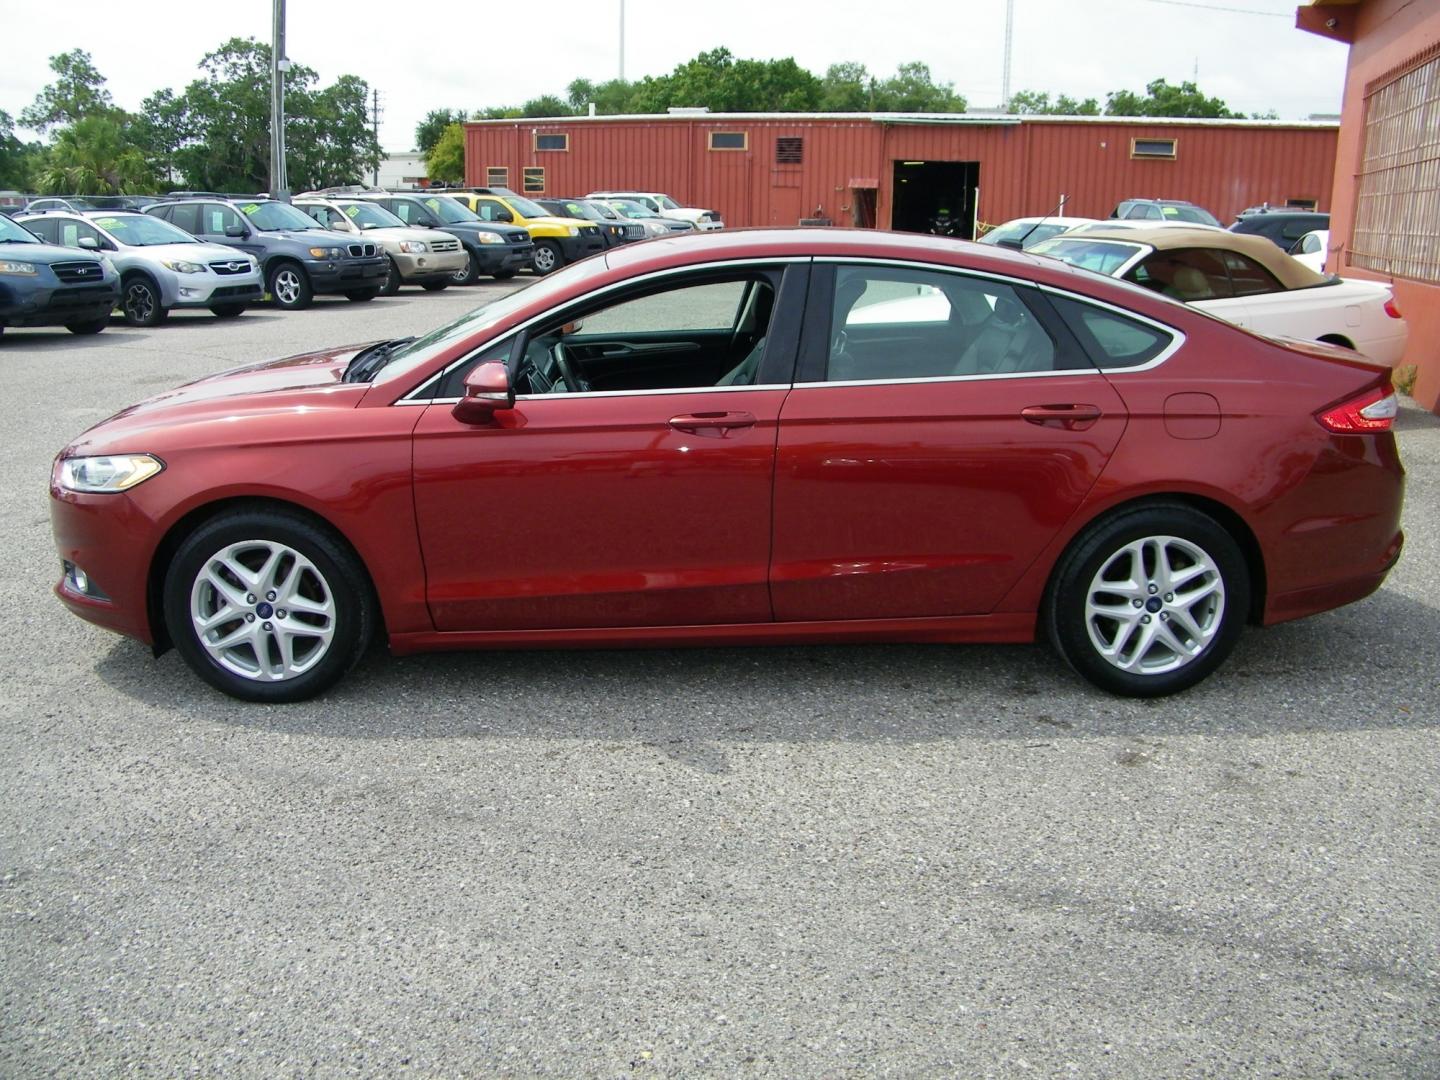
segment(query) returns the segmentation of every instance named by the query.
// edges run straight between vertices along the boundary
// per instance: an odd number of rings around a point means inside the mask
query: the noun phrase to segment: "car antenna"
[[[1014,243],[1017,248],[1023,250],[1025,240],[1050,217],[1059,215],[1067,200],[1067,196],[1063,192],[1055,209],[1048,213],[1037,221]]]

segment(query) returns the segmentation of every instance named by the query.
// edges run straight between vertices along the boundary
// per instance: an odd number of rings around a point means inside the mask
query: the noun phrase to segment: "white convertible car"
[[[1089,270],[1130,281],[1196,307],[1238,325],[1263,334],[1332,343],[1350,348],[1392,368],[1402,359],[1408,331],[1388,284],[1323,275],[1306,267],[1265,238],[1202,228],[1173,228],[1094,230],[1057,236],[1030,249],[1031,254],[1049,256]]]

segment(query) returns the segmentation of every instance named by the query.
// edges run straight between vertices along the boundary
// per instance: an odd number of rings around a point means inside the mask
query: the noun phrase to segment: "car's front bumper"
[[[481,244],[477,242],[473,246],[467,245],[466,250],[476,256],[480,272],[488,275],[522,270],[528,268],[532,263],[534,245],[528,242],[523,244]]]
[[[330,293],[381,287],[388,275],[389,267],[387,258],[381,254],[371,257],[348,258],[330,261],[306,261],[305,266],[314,293]]]
[[[113,278],[108,282],[76,286],[39,284],[19,287],[8,283],[0,283],[0,327],[53,326],[90,322],[107,316],[119,301],[119,278]]]
[[[54,587],[55,595],[75,614],[106,629],[153,644],[155,636],[147,606],[147,578],[158,526],[127,494],[87,495],[61,491],[52,484],[50,505],[52,529],[62,566],[60,579]],[[79,592],[74,575],[64,564],[80,569],[91,591]]]
[[[401,252],[391,252],[390,257],[396,264],[402,281],[409,283],[443,279],[456,272],[465,269],[469,258],[463,247],[451,252],[416,254]]]

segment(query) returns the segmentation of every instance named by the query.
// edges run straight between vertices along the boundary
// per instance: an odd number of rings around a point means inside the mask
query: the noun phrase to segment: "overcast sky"
[[[541,4],[445,3],[289,0],[288,54],[317,71],[323,85],[349,72],[381,90],[381,143],[393,152],[412,148],[416,123],[433,107],[478,109],[562,91],[574,76],[604,80],[618,74],[620,0],[547,0]],[[1151,79],[1197,79],[1202,90],[1247,113],[1275,109],[1284,120],[1340,110],[1346,47],[1294,29],[1294,4],[1270,0],[1016,0],[1011,90],[1031,89],[1099,98],[1119,87],[1140,91]],[[1005,0],[907,0],[887,5],[870,0],[734,0],[701,6],[670,0],[625,0],[625,74],[629,79],[664,74],[701,51],[725,45],[738,57],[766,59],[788,56],[820,76],[830,63],[854,59],[882,77],[906,60],[927,62],[937,80],[951,82],[973,107],[993,107],[1001,100]],[[51,79],[47,57],[78,47],[90,52],[119,106],[136,111],[147,94],[165,85],[180,91],[196,77],[199,58],[231,36],[271,37],[270,0],[125,0],[66,0],[63,16],[34,17],[34,4],[0,0],[0,24],[13,34],[0,71],[0,108],[15,117]]]

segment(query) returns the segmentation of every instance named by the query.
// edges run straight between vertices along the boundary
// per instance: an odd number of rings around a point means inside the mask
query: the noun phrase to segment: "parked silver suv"
[[[49,211],[34,215],[19,214],[16,219],[48,243],[108,253],[121,278],[121,313],[131,326],[156,326],[175,308],[206,307],[219,317],[236,317],[263,295],[259,266],[248,255],[231,247],[202,243],[180,229],[142,213],[105,211]]]

